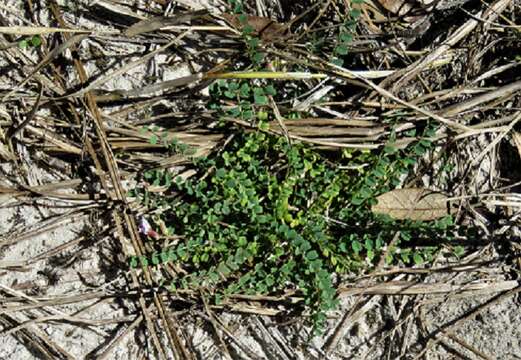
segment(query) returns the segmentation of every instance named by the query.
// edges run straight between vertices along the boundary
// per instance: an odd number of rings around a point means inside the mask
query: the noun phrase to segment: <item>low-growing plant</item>
[[[248,130],[237,131],[232,141],[212,157],[194,159],[193,166],[198,174],[186,180],[163,170],[151,170],[144,174],[145,182],[165,188],[162,194],[148,192],[146,186],[138,186],[131,194],[157,215],[156,221],[165,225],[163,235],[179,239],[165,248],[163,240],[150,237],[150,244],[156,251],[139,258],[130,258],[131,267],[157,266],[166,262],[173,262],[184,269],[170,285],[172,292],[181,289],[203,290],[213,294],[217,303],[231,294],[271,295],[293,290],[301,296],[315,330],[322,331],[326,318],[326,312],[337,305],[336,286],[342,275],[372,269],[383,257],[386,263],[420,264],[431,261],[440,244],[439,239],[450,240],[453,226],[450,216],[434,222],[400,221],[370,212],[378,196],[399,186],[421,157],[431,148],[435,128],[428,125],[419,135],[414,130],[407,135],[418,137],[405,148],[397,148],[392,133],[386,146],[377,150],[345,150],[330,157],[307,145],[269,134],[268,123],[275,118],[268,106],[270,95],[276,99],[284,85],[263,80],[245,80],[218,80],[211,85],[209,106],[221,119],[220,126],[228,126],[228,120],[233,119],[255,125]],[[240,2],[233,0],[234,13],[239,14],[248,54],[255,68],[261,61],[258,38],[254,37]],[[351,9],[347,18],[340,28],[338,44],[332,52],[337,62],[346,54],[360,13],[357,9]],[[158,129],[152,129],[151,144],[162,144],[173,152],[185,153],[186,147],[157,134]],[[301,114],[295,113],[290,116],[298,120]]]
[[[233,81],[219,80],[210,86],[210,92],[213,98],[209,106],[211,109],[221,111],[223,115],[233,118],[249,121],[258,125],[260,129],[267,130],[268,113],[265,108],[268,103],[268,96],[274,96],[278,93],[273,85],[259,82],[255,85],[248,81]]]
[[[338,35],[337,39],[337,43],[333,50],[333,56],[331,61],[337,65],[342,66],[344,62],[342,58],[348,54],[350,44],[353,40],[355,34],[358,21],[361,14],[360,10],[356,8],[351,8],[347,13],[343,22],[340,26]],[[355,4],[356,5],[362,4],[365,0],[351,0],[351,5]]]
[[[386,262],[421,263],[430,261],[437,248],[431,239],[449,232],[451,224],[448,219],[434,223],[399,221],[371,213],[370,208],[377,196],[400,185],[400,178],[410,171],[418,158],[430,147],[430,139],[423,137],[401,150],[394,147],[392,141],[380,151],[345,150],[333,164],[319,152],[301,143],[288,143],[285,138],[267,134],[260,130],[248,133],[242,132],[215,158],[198,159],[194,166],[201,174],[210,174],[203,179],[195,177],[186,181],[160,170],[145,173],[146,181],[168,188],[164,194],[148,193],[145,188],[137,188],[134,194],[149,208],[163,209],[159,215],[172,235],[180,235],[184,239],[164,249],[159,241],[156,245],[157,253],[141,259],[131,259],[131,266],[153,266],[165,262],[177,262],[187,273],[173,281],[170,288],[210,289],[218,300],[232,294],[277,294],[293,288],[304,297],[306,307],[312,311],[311,320],[318,332],[324,324],[326,311],[337,305],[335,285],[337,276],[371,268],[381,256],[386,256]],[[261,97],[276,91],[244,82],[220,81],[212,90],[214,107],[223,115],[250,120],[272,116],[262,107],[265,102]],[[225,107],[226,101],[237,100],[237,106]],[[429,239],[428,245],[417,246],[421,239]],[[388,247],[398,231],[400,236]]]
[[[196,150],[192,147],[182,142],[178,139],[169,134],[167,131],[162,131],[157,127],[150,127],[146,126],[141,129],[141,133],[144,134],[148,131],[152,133],[149,139],[149,143],[153,145],[161,145],[170,151],[169,152],[187,156],[191,156],[195,154]]]

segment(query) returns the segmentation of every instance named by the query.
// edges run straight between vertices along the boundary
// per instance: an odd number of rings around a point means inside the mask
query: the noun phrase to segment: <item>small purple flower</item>
[[[139,232],[143,234],[147,235],[150,230],[151,230],[151,226],[149,222],[147,221],[145,217],[141,217],[139,225]]]
[[[141,217],[139,227],[138,225],[139,231],[139,232],[147,236],[157,239],[159,238],[159,234],[155,231],[152,228],[150,224],[146,219],[145,217]]]

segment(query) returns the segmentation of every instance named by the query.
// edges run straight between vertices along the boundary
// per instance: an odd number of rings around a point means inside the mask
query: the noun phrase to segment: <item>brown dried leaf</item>
[[[260,36],[261,39],[265,41],[274,40],[281,37],[285,34],[287,30],[286,26],[275,21],[269,18],[256,16],[247,16],[247,25],[250,25],[254,30],[254,35]],[[222,13],[222,17],[226,19],[233,26],[238,29],[243,29],[244,25],[239,19],[239,15],[223,14]]]
[[[134,24],[125,30],[124,34],[130,37],[135,36],[140,34],[152,32],[159,29],[163,27],[172,26],[184,23],[200,17],[206,15],[208,12],[205,10],[201,10],[192,12],[179,14],[169,17],[160,16],[140,21]]]
[[[397,220],[401,220],[405,219],[427,221],[443,217],[449,214],[449,209],[446,196],[440,193],[436,193],[431,190],[419,188],[409,188],[407,189],[398,189],[388,192],[377,197],[378,203],[372,206],[372,211],[375,213],[386,214]]]
[[[368,21],[371,26],[377,26],[373,23],[376,21],[379,22],[383,22],[387,20],[387,16],[383,14],[381,7],[376,4],[371,0],[366,0],[360,4],[356,4],[352,3],[351,5],[353,9],[357,9],[362,11],[362,15],[364,15],[364,20]],[[365,14],[370,15],[365,17]],[[378,0],[373,0],[376,2]]]
[[[390,12],[394,14],[403,15],[407,13],[412,7],[410,3],[406,0],[378,0],[378,3],[383,7]]]

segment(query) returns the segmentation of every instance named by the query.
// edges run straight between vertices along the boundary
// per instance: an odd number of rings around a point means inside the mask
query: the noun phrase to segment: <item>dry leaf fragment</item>
[[[160,16],[140,21],[134,24],[125,30],[125,35],[130,36],[135,36],[140,34],[147,33],[160,29],[164,27],[176,25],[191,21],[191,20],[207,15],[209,11],[203,10],[179,14],[169,17]]]
[[[419,21],[425,20],[427,14],[431,12],[434,8],[438,2],[438,0],[417,0],[413,1],[409,0],[376,0],[380,5],[391,13],[404,18],[402,19],[408,23],[415,23]]]
[[[514,142],[518,151],[520,157],[521,159],[521,133],[519,132],[514,131],[512,134]]]
[[[407,219],[425,221],[432,220],[443,217],[449,214],[449,209],[446,196],[440,193],[436,193],[431,190],[420,188],[409,188],[405,189],[396,189],[381,195],[377,197],[377,204],[372,206],[372,211],[375,213],[386,214],[397,220],[402,220]]]
[[[54,27],[48,27],[26,26],[0,26],[0,34],[21,35],[43,35],[55,33],[89,33],[93,30],[83,29],[74,29]]]
[[[394,14],[403,15],[407,13],[412,7],[412,5],[406,0],[378,0],[378,3],[383,7],[390,12]]]
[[[267,41],[274,40],[283,36],[284,36],[287,30],[287,27],[271,19],[266,17],[252,16],[247,16],[246,24],[243,24],[240,20],[238,15],[224,14],[221,15],[233,26],[238,29],[242,29],[245,25],[249,25],[254,29],[253,34],[259,36],[263,41]]]

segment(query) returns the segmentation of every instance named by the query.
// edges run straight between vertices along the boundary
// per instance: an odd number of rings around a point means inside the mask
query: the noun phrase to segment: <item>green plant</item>
[[[348,12],[343,23],[342,23],[340,27],[336,45],[333,50],[333,57],[331,61],[336,65],[342,66],[344,61],[343,61],[342,57],[348,54],[349,50],[349,46],[352,41],[355,34],[358,20],[361,14],[360,10],[355,8],[351,8]],[[351,5],[356,4],[362,4],[365,0],[351,0]]]
[[[149,138],[149,143],[152,145],[161,145],[167,149],[173,154],[178,154],[186,156],[192,156],[196,153],[196,149],[180,141],[177,138],[170,135],[165,131],[161,132],[158,127],[152,127],[144,126],[140,131],[141,134],[144,134],[148,132],[152,132]]]
[[[257,126],[255,131],[235,131],[234,140],[212,158],[194,158],[193,166],[199,174],[187,180],[172,175],[169,171],[151,170],[144,173],[144,182],[167,189],[161,194],[149,192],[146,186],[138,186],[131,194],[156,214],[156,221],[166,224],[167,236],[177,235],[180,240],[165,247],[161,239],[150,238],[151,252],[142,257],[129,259],[132,267],[158,266],[172,261],[184,270],[170,285],[171,290],[190,289],[211,293],[217,303],[233,294],[280,294],[289,289],[295,289],[304,300],[305,308],[310,311],[312,323],[316,331],[323,329],[327,311],[337,306],[336,283],[341,275],[371,269],[383,256],[386,263],[422,264],[431,261],[442,240],[449,240],[453,230],[452,218],[445,218],[435,222],[399,221],[370,212],[376,197],[399,186],[421,157],[431,149],[435,129],[428,125],[419,133],[412,131],[406,135],[418,138],[403,149],[395,146],[396,135],[392,133],[386,146],[376,151],[345,150],[336,155],[334,163],[322,153],[302,143],[288,143],[286,139],[268,134],[269,123],[274,117],[269,107],[269,98],[285,92],[283,82],[241,79],[237,80],[217,80],[210,87],[210,107],[220,118],[223,128],[235,120]],[[250,60],[256,68],[261,61],[258,38],[254,37],[241,3],[234,0],[231,4],[240,21]],[[356,29],[356,21],[361,14],[357,9],[351,9],[340,31],[338,44],[333,51],[338,60],[347,53],[347,47]],[[160,129],[152,128],[151,144],[164,146],[175,152],[184,153],[187,149],[158,134]],[[401,114],[394,119],[389,119],[388,124],[399,122]],[[295,113],[290,116],[298,119],[302,114]]]
[[[269,115],[265,108],[268,103],[268,96],[274,96],[278,93],[273,84],[258,81],[255,85],[250,81],[245,80],[235,81],[218,80],[210,86],[210,90],[213,100],[210,104],[210,108],[216,110],[221,111],[225,117],[236,118],[256,123],[260,129],[267,130],[268,126],[267,122]],[[232,103],[234,105],[226,105]]]
[[[233,13],[239,14],[243,13],[243,6],[242,1],[238,0],[228,0],[227,2],[231,7],[233,11]]]
[[[258,131],[236,135],[235,140],[214,159],[198,159],[195,166],[203,174],[210,174],[203,180],[173,179],[169,172],[155,170],[144,174],[147,181],[168,188],[165,194],[148,193],[145,188],[137,188],[134,195],[147,207],[162,210],[158,217],[167,225],[170,234],[180,235],[185,239],[165,249],[156,243],[157,252],[141,259],[131,258],[131,267],[150,266],[172,261],[180,264],[187,273],[171,283],[171,288],[209,289],[220,299],[231,294],[274,294],[295,287],[304,298],[306,307],[311,310],[313,323],[318,332],[324,324],[326,311],[336,306],[335,275],[368,269],[385,253],[387,263],[399,262],[419,264],[430,260],[437,246],[417,246],[421,239],[433,239],[450,232],[450,222],[432,224],[407,221],[400,222],[372,214],[370,208],[376,196],[390,190],[399,184],[399,177],[408,172],[422,152],[431,145],[427,138],[422,138],[404,150],[397,150],[391,143],[379,152],[345,150],[334,166],[325,160],[322,154],[303,144],[288,144],[284,138],[276,137]],[[212,91],[215,106],[223,115],[246,119],[265,118],[270,114],[260,116],[264,103],[260,90],[274,92],[245,82],[216,82]],[[221,99],[237,101],[238,106],[226,107]],[[387,248],[398,230],[401,235],[391,248]],[[350,165],[350,170],[337,165]],[[356,163],[365,165],[356,168]]]
[[[238,17],[240,22],[242,25],[242,33],[246,46],[246,51],[248,55],[254,66],[259,66],[264,59],[264,54],[260,50],[260,38],[254,35],[254,28],[248,23],[246,14],[240,14]]]
[[[42,41],[40,36],[38,35],[34,35],[34,36],[27,38],[25,38],[19,41],[18,45],[20,49],[25,49],[30,47],[34,47],[35,48],[39,46],[40,46]]]

